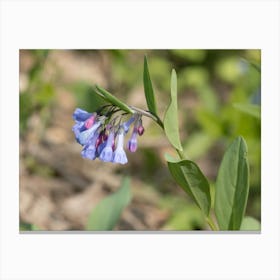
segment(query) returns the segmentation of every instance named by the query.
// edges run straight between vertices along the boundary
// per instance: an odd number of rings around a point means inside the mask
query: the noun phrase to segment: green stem
[[[176,150],[180,158],[180,159],[184,160],[182,159],[186,159],[185,155],[183,154],[184,153],[179,150],[177,148]]]
[[[160,118],[157,118],[157,121],[156,121],[159,126],[164,130],[164,125],[162,121],[161,122]]]
[[[215,224],[211,217],[205,217],[206,220],[208,224],[213,231],[218,231],[218,229]]]

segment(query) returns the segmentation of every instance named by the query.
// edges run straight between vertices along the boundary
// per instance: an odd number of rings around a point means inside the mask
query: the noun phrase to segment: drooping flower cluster
[[[115,106],[104,106],[97,112],[89,113],[79,108],[76,109],[73,114],[73,119],[75,120],[75,124],[72,129],[75,135],[77,142],[83,146],[82,152],[81,153],[82,157],[92,160],[99,158],[101,161],[118,163],[122,164],[126,164],[128,160],[124,148],[124,137],[129,131],[130,127],[134,124],[132,133],[127,145],[127,149],[131,152],[135,152],[137,149],[137,135],[141,136],[144,132],[144,128],[142,124],[142,115],[138,112],[133,114],[125,121],[123,121],[127,113],[119,114],[119,109],[115,108]]]

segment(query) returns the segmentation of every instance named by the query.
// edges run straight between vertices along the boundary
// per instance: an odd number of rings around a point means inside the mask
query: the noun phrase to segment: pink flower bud
[[[138,135],[142,136],[145,130],[143,126],[141,124],[137,129]]]

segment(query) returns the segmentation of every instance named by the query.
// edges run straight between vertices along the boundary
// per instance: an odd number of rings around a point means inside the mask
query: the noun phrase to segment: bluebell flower
[[[143,135],[145,130],[142,124],[142,119],[140,118],[136,126],[136,130],[137,128],[138,135],[142,136]]]
[[[128,161],[126,155],[126,154],[123,148],[124,138],[124,131],[121,131],[118,136],[118,141],[116,150],[114,151],[113,160],[114,163],[126,164]]]
[[[130,117],[126,122],[122,122],[123,113],[119,113],[120,110],[113,105],[111,106],[104,106],[99,109],[97,113],[89,113],[79,108],[74,111],[73,116],[75,123],[72,129],[75,135],[77,142],[83,146],[81,153],[82,157],[92,160],[98,158],[102,161],[124,164],[128,162],[126,154],[124,150],[124,137],[129,131],[132,124],[134,124],[133,132],[127,144],[128,151],[135,152],[137,149],[137,135],[142,135],[144,132],[144,128],[142,124],[142,114],[138,111],[130,116]]]
[[[135,115],[133,115],[130,119],[122,124],[122,126],[124,130],[125,134],[129,131],[130,126],[135,120]]]
[[[98,144],[100,145],[96,146],[96,157],[99,158],[101,153],[105,147],[107,143],[106,144],[107,141],[103,142]]]
[[[114,133],[112,130],[109,135],[107,140],[106,145],[102,151],[101,152],[99,157],[100,159],[101,160],[105,162],[111,162],[113,158],[113,147],[112,149],[114,138]]]
[[[87,158],[93,160],[96,158],[96,142],[99,136],[99,133],[96,131],[93,136],[83,148],[82,152],[81,153],[82,157]]]
[[[91,128],[94,124],[96,119],[96,114],[92,114],[84,123],[84,127],[87,129]]]
[[[74,120],[79,122],[84,121],[85,121],[92,116],[92,113],[89,113],[79,108],[76,108],[76,109],[73,114],[73,118]]]
[[[91,136],[93,136],[96,131],[100,126],[102,122],[101,121],[97,121],[92,127],[79,133],[78,132],[77,139],[78,143],[80,143],[82,145],[86,145]]]
[[[130,152],[135,152],[137,149],[137,136],[138,132],[137,129],[134,129],[132,135],[127,144],[127,148],[128,148]]]
[[[75,122],[77,123],[73,126],[72,130],[74,133],[77,141],[78,141],[78,137],[81,132],[85,130],[84,125],[84,123],[82,122]]]

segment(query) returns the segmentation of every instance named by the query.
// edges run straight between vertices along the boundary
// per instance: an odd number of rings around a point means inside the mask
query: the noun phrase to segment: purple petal
[[[96,157],[99,157],[102,151],[106,146],[106,142],[102,142],[104,143],[99,144],[96,149]]]
[[[111,162],[113,157],[113,152],[112,147],[106,145],[104,149],[102,151],[99,157],[100,159],[101,160],[105,162]]]
[[[72,128],[72,130],[74,133],[76,137],[77,139],[78,137],[78,136],[81,132],[81,130],[83,126],[83,122],[77,122]]]
[[[93,136],[95,132],[101,124],[101,122],[96,122],[90,129],[83,131],[79,133],[77,138],[78,143],[80,143],[82,145],[86,145],[87,143]]]
[[[79,121],[83,121],[83,122],[85,121],[92,116],[92,114],[79,108],[77,108],[74,112],[72,116],[74,120]]]
[[[96,157],[96,148],[92,146],[90,147],[86,148],[88,149],[83,149],[81,153],[81,154],[83,158],[87,158],[91,160],[94,160]]]
[[[123,123],[122,125],[125,133],[127,133],[129,130],[130,126],[135,120],[135,116],[132,116],[128,121]]]
[[[81,153],[82,157],[87,158],[93,160],[96,158],[96,142],[98,138],[99,134],[97,131],[96,131],[93,136],[89,141],[88,144],[85,145]]]
[[[137,130],[135,133],[134,131],[130,139],[127,144],[127,148],[128,148],[130,152],[135,152],[137,149]]]
[[[122,149],[124,148],[117,148],[114,153],[113,160],[114,163],[126,164],[128,162],[127,157],[124,150]]]

